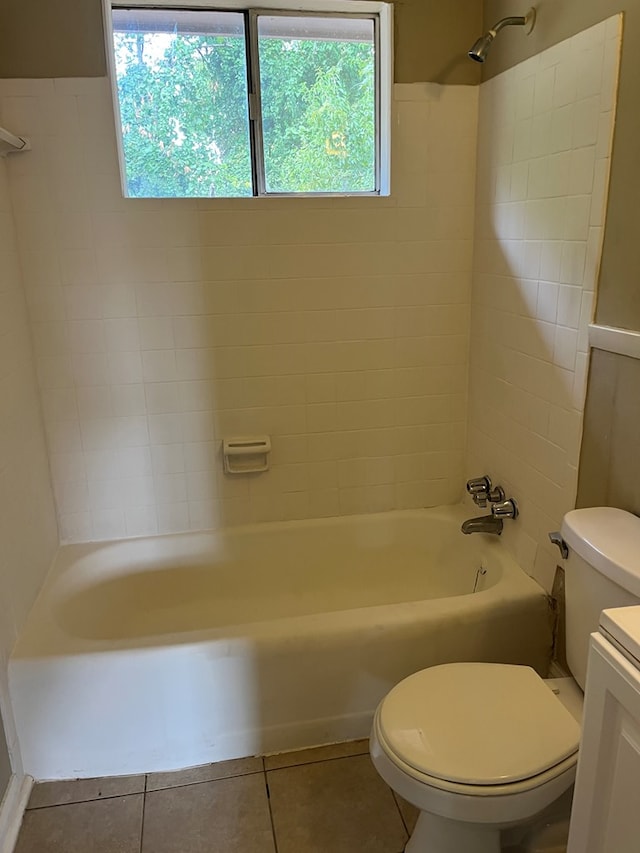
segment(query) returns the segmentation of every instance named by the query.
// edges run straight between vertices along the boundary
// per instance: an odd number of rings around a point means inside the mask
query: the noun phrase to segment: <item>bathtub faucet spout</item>
[[[503,522],[502,518],[491,515],[486,515],[465,520],[462,524],[461,529],[462,533],[466,534],[481,533],[485,533],[497,535],[501,535],[503,528]]]

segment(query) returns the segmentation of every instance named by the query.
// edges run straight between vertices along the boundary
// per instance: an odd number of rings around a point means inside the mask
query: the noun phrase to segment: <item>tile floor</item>
[[[378,776],[370,762],[366,740],[272,756],[217,763],[179,772],[37,784],[33,789],[15,853],[355,853],[402,853],[416,818],[416,809],[395,797]]]

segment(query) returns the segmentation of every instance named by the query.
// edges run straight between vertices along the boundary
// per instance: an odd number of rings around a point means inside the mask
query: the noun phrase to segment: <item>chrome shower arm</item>
[[[506,26],[525,26],[527,22],[527,16],[509,16],[511,17],[506,17],[497,22],[494,26],[490,28],[490,31],[496,34]]]
[[[490,31],[496,34],[504,28],[508,26],[521,26],[526,27],[526,33],[530,34],[535,25],[536,19],[536,11],[535,7],[531,7],[524,16],[509,16],[502,19],[493,26]]]
[[[497,23],[475,42],[468,54],[469,58],[476,62],[483,63],[486,59],[488,53],[494,40],[499,32],[506,27],[511,26],[519,26],[524,27],[527,34],[531,32],[535,24],[536,15],[535,8],[531,7],[525,16],[512,16],[506,17],[497,22]]]

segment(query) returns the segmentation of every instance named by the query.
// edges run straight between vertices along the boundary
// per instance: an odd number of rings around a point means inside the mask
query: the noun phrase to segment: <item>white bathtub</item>
[[[175,769],[214,761],[366,736],[376,704],[395,682],[421,668],[446,661],[477,660],[529,663],[545,675],[551,644],[549,611],[543,590],[516,565],[495,537],[462,535],[458,529],[468,509],[448,508],[253,526],[216,532],[170,536],[61,548],[10,662],[10,688],[26,771],[38,779],[102,776]]]

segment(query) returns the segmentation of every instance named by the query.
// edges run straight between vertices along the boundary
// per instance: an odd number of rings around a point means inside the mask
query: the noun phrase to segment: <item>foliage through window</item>
[[[113,63],[119,110],[125,192],[129,197],[239,197],[270,194],[328,193],[380,193],[380,98],[379,21],[376,15],[269,11],[112,7],[113,36]]]

